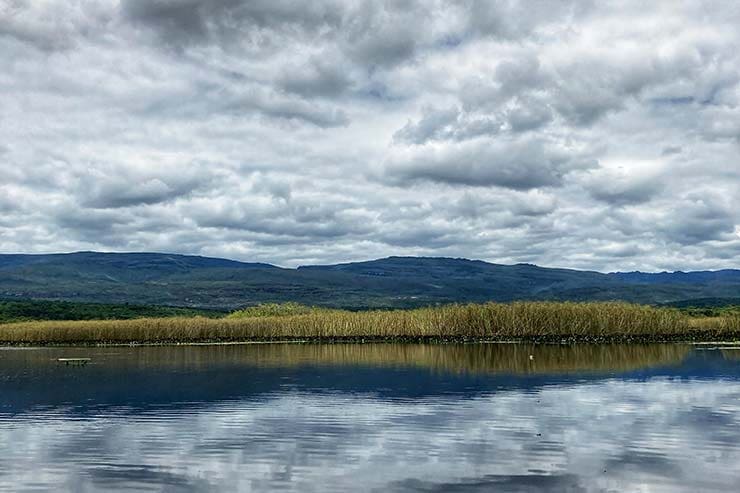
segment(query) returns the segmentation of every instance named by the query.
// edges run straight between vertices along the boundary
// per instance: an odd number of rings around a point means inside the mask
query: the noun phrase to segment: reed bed
[[[708,324],[696,324],[677,310],[614,302],[598,303],[516,302],[508,304],[496,303],[453,305],[406,310],[352,312],[339,310],[312,310],[294,315],[226,317],[217,320],[201,317],[94,321],[28,322],[0,325],[0,343],[21,344],[107,344],[237,341],[263,340],[402,339],[484,340],[563,339],[597,341],[605,339],[642,337],[655,340],[672,340],[687,334],[692,340],[740,332],[740,316],[723,318]]]
[[[689,324],[692,328],[701,330],[712,331],[719,333],[740,333],[740,314],[736,313],[732,313],[723,316],[715,317],[694,318],[690,319]]]

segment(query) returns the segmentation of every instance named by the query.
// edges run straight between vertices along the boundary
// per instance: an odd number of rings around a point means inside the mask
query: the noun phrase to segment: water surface
[[[738,491],[740,468],[740,351],[675,345],[539,346],[508,344],[444,345],[254,345],[115,348],[0,349],[0,491],[44,490],[265,491]],[[61,357],[89,357],[93,360],[85,367],[64,366],[55,361]]]

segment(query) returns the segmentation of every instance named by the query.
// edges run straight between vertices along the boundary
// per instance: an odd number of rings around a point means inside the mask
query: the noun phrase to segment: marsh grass
[[[300,315],[316,314],[320,313],[327,314],[331,312],[338,311],[320,307],[308,306],[293,302],[287,302],[285,303],[263,303],[232,312],[225,318],[234,319],[239,319],[261,317],[282,317]]]
[[[28,322],[0,325],[0,343],[29,344],[120,343],[153,343],[219,341],[344,339],[442,339],[446,340],[521,339],[553,339],[592,340],[646,336],[658,340],[671,340],[683,335],[690,335],[693,339],[740,331],[740,317],[724,317],[708,323],[697,324],[677,310],[614,302],[599,303],[518,302],[509,304],[493,303],[439,306],[412,310],[373,311],[355,312],[339,310],[294,308],[295,314],[269,314],[272,309],[242,312],[240,316],[212,319],[201,317],[66,322]]]
[[[740,314],[736,313],[729,313],[723,316],[691,318],[688,324],[693,328],[701,330],[714,331],[720,333],[736,333],[740,332]]]

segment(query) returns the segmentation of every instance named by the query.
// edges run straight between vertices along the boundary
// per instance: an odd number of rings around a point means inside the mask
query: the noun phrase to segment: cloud
[[[234,108],[254,109],[270,117],[288,120],[296,120],[310,123],[322,128],[345,126],[349,123],[349,118],[343,110],[314,104],[301,100],[293,100],[272,94],[258,94],[252,100],[253,93],[243,99],[234,101]],[[229,107],[223,108],[228,111]]]
[[[403,127],[394,133],[394,141],[402,143],[417,144],[424,144],[431,141],[439,141],[452,140],[457,141],[468,140],[480,136],[496,134],[502,128],[502,123],[491,117],[476,117],[466,113],[455,107],[444,109],[439,109],[428,107],[423,110],[422,116],[418,122],[409,122]]]
[[[106,1],[101,3],[73,1],[64,4],[57,2],[35,2],[27,0],[8,0],[0,4],[0,39],[5,38],[13,42],[29,45],[43,52],[52,52],[73,49],[90,31],[104,28],[112,18],[112,13]]]
[[[93,169],[76,172],[69,180],[76,183],[79,202],[82,207],[101,209],[127,208],[157,204],[181,198],[185,199],[197,190],[208,190],[218,185],[216,173],[208,169],[206,164],[194,162],[186,163],[170,158],[169,160],[153,158],[136,163],[131,161],[128,166],[104,163],[95,163]]]
[[[83,211],[79,209],[73,204],[68,204],[55,210],[55,219],[58,225],[73,236],[82,239],[101,237],[112,237],[114,230],[117,225],[124,224],[131,219],[131,215],[117,214],[111,211],[95,211],[87,210]]]
[[[649,270],[733,267],[740,248],[737,237],[740,127],[740,11],[729,3],[618,2],[544,1],[457,2],[404,0],[364,1],[114,0],[0,1],[0,251],[122,250],[164,250],[291,264],[355,260],[388,255],[444,255],[606,270]]]
[[[667,178],[665,169],[660,163],[642,162],[611,168],[592,170],[583,178],[584,185],[593,198],[617,206],[645,203],[663,191]]]
[[[689,194],[672,207],[658,228],[666,232],[670,239],[680,244],[695,244],[715,240],[730,240],[734,234],[739,215],[728,200],[711,192],[707,193],[695,193]]]
[[[199,227],[214,228],[298,239],[320,240],[361,234],[368,231],[368,224],[362,220],[363,211],[349,200],[333,200],[327,197],[322,200],[316,200],[311,197],[292,195],[272,182],[265,182],[262,177],[256,184],[256,188],[267,191],[269,196],[256,196],[247,200],[227,201],[214,198],[200,200],[192,202],[190,215]]]
[[[427,20],[428,14],[415,2],[363,2],[352,15],[346,26],[346,30],[343,34],[345,49],[349,56],[364,66],[375,67],[392,66],[413,58],[417,49],[417,45],[424,34],[416,23]]]
[[[339,56],[335,58],[327,58],[326,54],[312,56],[305,62],[299,65],[285,67],[276,82],[285,91],[307,97],[338,97],[350,89],[353,83],[349,74],[347,73],[350,69]]]
[[[519,100],[517,105],[510,109],[507,115],[508,124],[512,131],[516,132],[520,132],[538,129],[549,124],[553,118],[552,110],[547,105],[540,102],[528,100]]]
[[[151,1],[131,0],[124,0],[121,4],[122,13],[125,19],[134,24],[145,26],[154,30],[169,44],[178,46],[194,43],[216,42],[221,43],[247,43],[258,45],[265,40],[261,35],[294,29],[314,31],[325,25],[336,24],[341,11],[340,3],[333,1],[320,1],[298,5],[287,0],[242,2],[238,0],[155,0]]]
[[[479,186],[495,186],[517,190],[525,190],[543,187],[556,187],[561,185],[565,176],[571,171],[594,166],[594,163],[582,159],[539,139],[531,139],[511,142],[500,142],[496,140],[481,140],[450,146],[439,147],[431,145],[401,152],[386,165],[386,175],[391,181],[395,180],[401,183],[420,181],[428,181],[456,185]]]

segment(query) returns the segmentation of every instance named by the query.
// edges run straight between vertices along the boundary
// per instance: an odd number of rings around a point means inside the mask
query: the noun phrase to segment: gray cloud
[[[295,29],[316,30],[326,25],[338,24],[341,13],[341,4],[332,0],[297,4],[286,0],[268,1],[259,0],[246,2],[238,0],[152,0],[126,0],[121,3],[122,15],[132,23],[146,26],[158,32],[166,42],[175,45],[210,42],[228,42],[240,44],[246,42],[257,45],[270,39],[263,39],[264,31],[271,32]]]
[[[99,210],[81,210],[74,204],[65,204],[55,210],[54,216],[58,226],[64,230],[71,236],[84,240],[101,237],[112,238],[115,229],[118,225],[125,224],[133,217],[129,214],[117,214],[111,211]]]
[[[497,121],[496,117],[478,117],[462,111],[458,108],[453,107],[445,109],[425,108],[421,118],[418,122],[409,122],[394,134],[394,141],[415,144],[423,144],[430,141],[435,141],[453,140],[457,141],[468,140],[476,137],[498,133],[502,126],[501,122]]]
[[[325,200],[315,201],[305,197],[288,195],[286,200],[285,190],[275,190],[275,184],[268,182],[266,187],[271,197],[257,196],[252,199],[226,203],[211,199],[194,202],[190,214],[199,226],[206,228],[216,228],[300,239],[327,239],[360,234],[368,231],[368,224],[362,220],[363,212],[351,202],[342,200],[336,201]],[[265,187],[265,182],[262,178],[257,185],[258,189]]]
[[[7,1],[0,7],[0,251],[159,250],[216,255],[285,264],[355,260],[394,254],[446,255],[604,270],[717,268],[734,266],[740,251],[740,169],[737,158],[740,141],[740,11],[729,3],[618,2],[543,1],[458,2],[394,0],[376,2],[323,0],[317,2],[214,0]]]
[[[300,65],[286,67],[277,80],[277,84],[285,91],[308,97],[334,97],[342,95],[352,86],[351,76],[347,73],[350,69],[339,56],[327,58],[327,53],[310,57],[306,62]]]
[[[666,216],[664,222],[657,227],[668,233],[669,238],[681,244],[694,244],[714,240],[732,240],[740,216],[728,200],[710,193],[691,193],[676,204]]]
[[[405,1],[394,2],[362,2],[346,24],[346,30],[343,36],[346,50],[351,57],[366,66],[391,66],[412,58],[415,54],[420,39],[423,35],[417,24],[428,19],[428,13],[415,2]]]
[[[189,165],[185,171],[152,163],[150,169],[135,171],[131,169],[118,170],[114,169],[108,169],[110,174],[94,173],[87,173],[79,178],[81,205],[87,207],[104,209],[113,208],[121,208],[160,203],[187,196],[196,190],[214,187],[214,178],[206,170],[198,169],[197,165]]]
[[[592,171],[583,180],[590,195],[596,199],[610,204],[619,206],[644,203],[661,193],[667,180],[666,170],[662,169],[651,170],[645,169],[628,172],[623,168],[614,170],[600,169]],[[650,163],[644,163],[643,167],[648,168]]]
[[[508,112],[507,118],[511,131],[520,132],[531,130],[535,130],[546,125],[552,121],[553,115],[551,110],[548,105],[536,101],[520,100],[518,104]]]
[[[93,3],[78,3],[72,2],[68,4],[56,3],[35,4],[28,0],[8,0],[0,4],[0,39],[4,38],[14,42],[30,45],[42,51],[49,52],[71,49],[92,30],[96,30],[105,26],[110,20],[109,10]]]
[[[242,106],[246,109],[255,109],[271,117],[288,120],[296,120],[308,122],[320,127],[325,128],[341,126],[346,126],[349,122],[349,118],[343,110],[315,105],[301,100],[292,100],[283,98],[279,96],[260,96],[252,100],[246,99],[236,102],[237,106]]]
[[[411,150],[391,160],[387,166],[387,174],[391,180],[408,181],[428,181],[445,183],[453,185],[484,186],[496,186],[518,190],[524,190],[542,187],[560,186],[565,175],[571,171],[594,166],[596,163],[589,162],[537,139],[508,142],[491,141],[485,140],[462,144],[440,150],[432,147]]]
[[[482,0],[473,0],[466,16],[470,31],[477,34],[496,38],[517,39],[532,36],[539,27],[553,25],[558,27],[567,26],[574,16],[582,15],[592,8],[591,1],[576,2],[569,0],[536,0],[529,2],[509,2],[505,1],[489,2]]]

